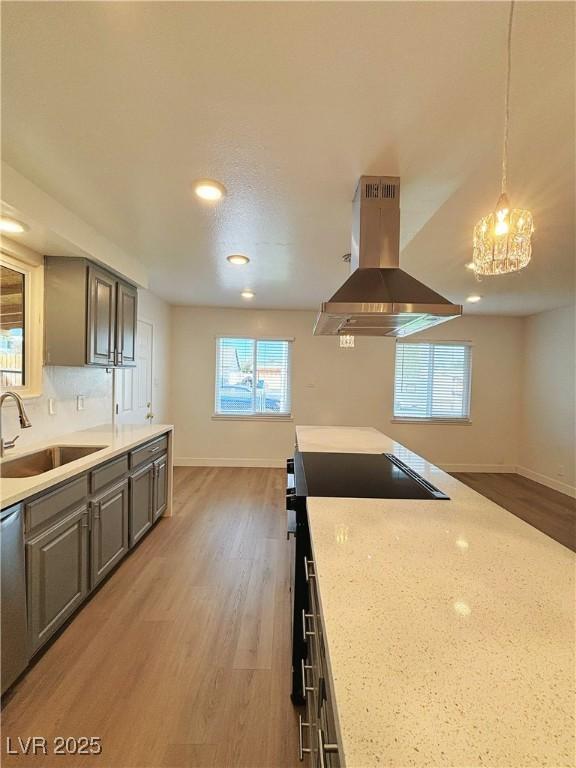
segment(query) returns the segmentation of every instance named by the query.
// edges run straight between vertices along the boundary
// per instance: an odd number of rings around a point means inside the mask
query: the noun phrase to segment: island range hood
[[[314,328],[314,335],[330,335],[389,336],[404,337],[462,315],[462,306],[452,303],[399,268],[400,196],[400,177],[361,176],[354,199],[351,256],[351,276],[328,301],[323,303]]]

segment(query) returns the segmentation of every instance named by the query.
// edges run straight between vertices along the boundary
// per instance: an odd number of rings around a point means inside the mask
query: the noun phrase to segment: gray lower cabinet
[[[154,498],[155,484],[154,480],[155,470],[154,464],[150,463],[133,473],[130,479],[130,514],[129,537],[130,547],[135,545],[151,526],[154,520]]]
[[[154,496],[153,519],[154,521],[164,514],[167,507],[167,493],[168,489],[167,464],[167,456],[165,455],[154,462]]]
[[[19,663],[4,637],[5,628],[11,637],[16,637],[16,609],[19,604],[21,614],[19,639],[28,634],[28,641],[20,639],[15,643],[26,650],[23,664],[43,646],[82,604],[92,590],[102,582],[166,510],[168,501],[168,437],[164,435],[119,456],[45,492],[26,500],[15,507],[2,510],[1,524],[2,562],[2,639],[16,670]],[[8,686],[18,673],[8,677],[8,661],[3,661],[3,687]],[[14,595],[19,584],[22,595],[17,600]],[[24,558],[26,575],[24,585]],[[17,565],[21,572],[18,578]]]
[[[123,481],[91,500],[91,514],[92,518],[91,533],[91,556],[90,560],[91,580],[91,587],[95,587],[120,561],[128,551],[129,497],[128,479]]]
[[[31,654],[41,647],[80,605],[88,594],[89,514],[87,504],[83,504],[40,534],[28,540],[26,544],[27,572],[28,625]]]

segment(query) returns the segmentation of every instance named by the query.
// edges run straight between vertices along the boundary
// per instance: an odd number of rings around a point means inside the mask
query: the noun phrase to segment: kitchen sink
[[[24,478],[41,474],[89,455],[108,447],[106,446],[51,446],[46,449],[12,459],[1,461],[0,466],[0,475],[7,478]]]

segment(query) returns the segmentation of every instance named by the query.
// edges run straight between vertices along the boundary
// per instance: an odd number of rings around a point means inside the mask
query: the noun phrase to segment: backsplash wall
[[[2,430],[4,438],[11,438],[17,434],[21,435],[16,445],[17,449],[70,432],[88,428],[112,421],[112,373],[103,369],[60,367],[44,367],[43,372],[43,394],[39,397],[25,400],[25,409],[32,423],[32,428],[20,430],[16,408],[9,401],[4,405],[2,415]],[[77,395],[84,396],[84,408],[81,412],[77,410]],[[49,415],[49,398],[54,398],[55,415]]]

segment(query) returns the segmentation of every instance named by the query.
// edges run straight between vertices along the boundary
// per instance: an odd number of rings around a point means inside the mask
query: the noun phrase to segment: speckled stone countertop
[[[308,498],[308,509],[314,560],[343,760],[347,768],[404,768],[408,766],[522,768],[529,766],[571,767],[576,764],[574,714],[575,631],[574,610],[576,558],[571,551],[372,428],[297,427],[297,438],[300,451],[392,452],[451,497],[451,501]]]
[[[137,445],[164,433],[173,431],[172,425],[162,425],[103,425],[89,429],[70,433],[31,445],[24,450],[10,450],[0,462],[0,501],[3,508],[22,500],[85,471],[90,468],[128,451]],[[35,452],[54,445],[95,446],[103,446],[103,449],[85,457],[32,477],[24,478],[2,478],[2,466],[4,462]]]

